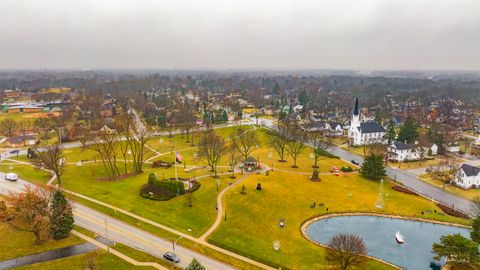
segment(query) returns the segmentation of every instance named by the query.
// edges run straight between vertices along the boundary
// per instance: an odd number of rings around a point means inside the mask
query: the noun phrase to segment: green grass
[[[211,177],[207,177],[200,180],[201,188],[193,193],[193,207],[189,207],[187,201],[187,196],[180,196],[167,201],[156,201],[145,199],[139,196],[140,187],[147,182],[148,174],[152,172],[156,173],[159,178],[166,177],[174,177],[174,169],[152,168],[146,167],[144,173],[115,181],[105,181],[97,180],[98,176],[104,176],[103,167],[98,164],[86,164],[83,166],[69,165],[66,167],[62,182],[64,188],[68,190],[74,191],[116,206],[123,209],[186,233],[196,236],[207,230],[210,225],[214,222],[216,214],[215,205],[218,192],[216,190],[216,180]],[[178,172],[178,177],[190,177],[208,174],[210,173],[204,169],[187,174],[179,167]],[[231,180],[227,175],[220,178],[220,190],[226,187]],[[191,228],[191,232],[187,230]]]
[[[368,180],[353,174],[346,176],[322,176],[321,182],[312,182],[308,180],[308,176],[293,176],[289,173],[273,172],[269,176],[259,175],[252,175],[244,182],[247,188],[247,195],[240,194],[241,187],[236,187],[228,191],[225,198],[225,206],[228,218],[213,234],[210,239],[223,245],[239,250],[256,257],[286,266],[293,269],[324,269],[327,264],[323,257],[325,250],[305,240],[299,229],[304,221],[316,216],[325,214],[328,207],[330,213],[335,212],[371,212],[416,217],[422,217],[421,212],[427,210],[443,212],[430,201],[419,197],[397,192],[391,189],[392,183],[384,182],[384,209],[376,208],[378,195],[381,187],[380,183]],[[467,224],[470,221],[433,213],[423,216],[424,218]],[[363,269],[385,269],[389,267],[371,260]],[[281,230],[277,226],[279,218],[286,218],[286,228]],[[280,251],[274,251],[272,245],[274,240],[279,240],[281,245]],[[312,202],[325,203],[325,207],[310,208]],[[258,182],[262,183],[263,191],[256,191],[255,187]]]
[[[86,254],[81,254],[83,255],[78,255],[60,259],[39,263],[16,268],[14,269],[23,270],[29,269],[54,270],[58,269],[79,270],[84,270],[86,261]],[[135,266],[111,254],[104,251],[96,251],[98,254],[98,259],[99,269],[113,269],[118,270],[141,269],[156,269],[151,267],[143,267]]]
[[[69,246],[83,243],[84,241],[77,237],[72,235],[64,239],[58,240],[51,240],[40,244],[36,244],[34,234],[29,232],[19,231],[14,229],[6,223],[0,222],[0,241],[1,245],[0,252],[0,261],[10,259],[46,251]]]
[[[423,181],[440,188],[445,191],[467,199],[476,201],[480,201],[480,189],[474,189],[476,188],[469,189],[465,189],[452,185],[448,185],[444,186],[441,180],[433,179],[429,173],[426,173],[421,175],[418,178]]]
[[[17,164],[11,163],[7,161],[2,161],[0,164],[0,171],[6,173],[12,172],[17,174],[20,179],[24,179],[36,184],[46,184],[51,177],[49,173],[40,169],[28,165],[22,164]]]
[[[117,219],[153,234],[164,239],[171,241],[178,240],[180,236],[167,231],[147,223],[142,222],[124,214],[116,212],[109,208],[104,207],[95,203],[76,197],[70,197],[80,203],[96,210],[114,217]],[[239,269],[257,270],[262,269],[255,266],[224,254],[203,245],[197,243],[188,239],[183,238],[178,241],[178,244],[220,261],[224,262]],[[91,237],[93,236],[92,233],[82,228],[76,227],[75,229]]]

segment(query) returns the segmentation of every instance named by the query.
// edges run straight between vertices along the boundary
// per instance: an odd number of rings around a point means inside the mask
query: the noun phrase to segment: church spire
[[[357,96],[355,103],[354,112],[353,110],[353,115],[359,115],[359,101]]]

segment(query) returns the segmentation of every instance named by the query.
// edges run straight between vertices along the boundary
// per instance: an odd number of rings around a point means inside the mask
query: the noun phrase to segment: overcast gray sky
[[[173,69],[204,68],[275,68],[304,69],[327,68],[362,69],[445,69],[480,70],[480,0],[349,0],[322,1],[282,0],[170,0],[0,0],[0,68],[162,68]]]

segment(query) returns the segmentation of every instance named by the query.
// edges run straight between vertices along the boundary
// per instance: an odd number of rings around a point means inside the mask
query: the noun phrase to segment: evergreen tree
[[[298,98],[300,105],[302,105],[305,110],[309,99],[309,98],[305,90],[302,90],[300,93]]]
[[[398,140],[404,142],[410,143],[414,143],[418,136],[418,127],[416,122],[414,118],[408,116],[398,135]]]
[[[278,83],[275,83],[275,84],[272,89],[272,94],[278,95],[280,91],[280,88]]]
[[[206,268],[202,265],[194,258],[190,264],[184,269],[186,270],[205,270]]]
[[[157,118],[157,125],[160,127],[165,128],[167,126],[167,122],[165,113],[164,112],[160,112],[160,113]]]
[[[386,131],[384,137],[384,139],[388,141],[388,144],[391,144],[396,139],[396,135],[395,126],[393,120],[390,120],[388,124],[387,125]]]
[[[445,235],[440,237],[440,243],[433,243],[432,248],[434,255],[433,259],[439,260],[443,257],[447,257],[450,265],[455,266],[463,264],[476,264],[480,263],[480,256],[478,256],[478,244],[470,239],[466,238],[459,234],[452,235]]]
[[[377,108],[375,111],[375,118],[374,120],[379,123],[383,122],[382,121],[381,113],[380,108]]]
[[[471,239],[476,242],[480,244],[480,214],[478,215],[477,215],[473,222],[472,226],[472,230],[470,234]]]
[[[60,239],[69,236],[71,230],[73,229],[74,219],[71,206],[69,202],[65,198],[64,194],[58,189],[54,194],[51,206],[51,228],[52,234],[54,239]]]
[[[223,109],[222,119],[223,117],[223,122],[228,122],[228,115],[226,111],[224,110]]]
[[[382,156],[373,154],[369,155],[371,156],[366,157],[364,162],[361,168],[360,173],[364,176],[371,179],[375,180],[379,180],[383,177],[386,176],[386,170],[385,170]]]

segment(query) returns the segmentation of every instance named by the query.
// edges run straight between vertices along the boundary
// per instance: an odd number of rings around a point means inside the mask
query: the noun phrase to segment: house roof
[[[370,133],[385,132],[385,130],[381,125],[374,121],[366,121],[368,122],[361,123],[359,129],[362,133]]]
[[[414,147],[410,144],[405,143],[398,141],[396,141],[393,143],[396,149],[401,150],[405,150],[413,148]]]
[[[479,174],[480,172],[480,168],[464,163],[465,164],[462,164],[461,168],[467,176],[475,176]]]

